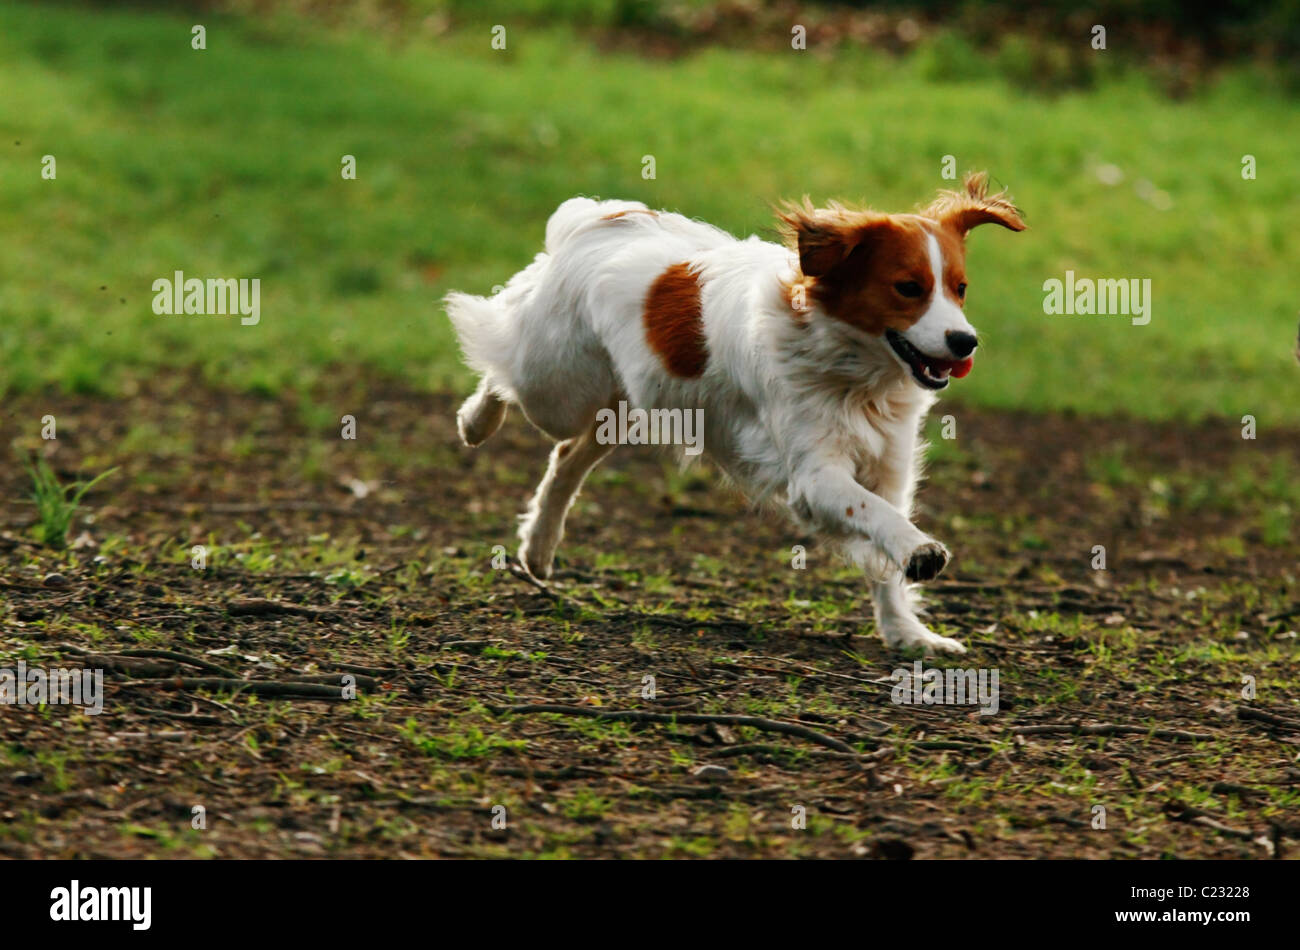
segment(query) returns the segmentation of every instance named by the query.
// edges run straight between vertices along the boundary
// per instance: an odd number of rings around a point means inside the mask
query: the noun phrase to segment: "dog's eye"
[[[924,289],[918,281],[903,281],[895,283],[894,288],[901,296],[908,298],[920,298],[924,293]]]
[[[967,284],[964,282],[958,284],[957,289],[957,294],[960,298],[964,298],[967,288]]]

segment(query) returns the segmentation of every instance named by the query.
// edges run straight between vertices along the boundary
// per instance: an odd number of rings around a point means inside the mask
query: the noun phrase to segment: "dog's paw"
[[[913,550],[905,567],[905,575],[908,581],[919,582],[931,580],[941,573],[950,560],[950,554],[944,545],[936,541],[931,541]]]
[[[908,615],[895,615],[881,623],[879,630],[887,646],[897,650],[921,650],[927,655],[938,653],[963,654],[967,649],[957,640],[939,635],[931,631],[916,617]]]
[[[933,633],[918,622],[907,625],[905,629],[886,630],[884,634],[887,645],[898,650],[921,650],[928,656],[936,653],[963,654],[967,652],[963,644],[956,640]]]
[[[967,649],[962,643],[952,638],[944,637],[930,632],[923,644],[926,654],[944,653],[957,655],[966,653]]]
[[[531,576],[542,581],[549,579],[552,573],[553,558],[547,557],[535,552],[528,543],[524,543],[518,551],[518,559]]]

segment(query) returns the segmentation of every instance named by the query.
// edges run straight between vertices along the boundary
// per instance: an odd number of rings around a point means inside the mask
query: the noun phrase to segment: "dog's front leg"
[[[934,578],[949,560],[948,549],[916,528],[899,510],[883,498],[864,489],[846,469],[833,466],[805,470],[790,481],[790,504],[801,517],[836,533],[850,536],[845,546],[847,554],[857,565],[879,567],[884,560],[888,576],[872,581],[873,606],[878,631],[889,646],[898,649],[921,649],[928,653],[938,652],[965,653],[965,649],[958,641],[933,633],[917,617],[907,581]]]
[[[846,466],[823,465],[800,470],[789,482],[788,493],[790,505],[799,516],[837,534],[866,540],[909,581],[929,580],[938,575],[949,561],[949,554],[945,546],[921,532],[892,504],[860,485]]]
[[[887,645],[896,649],[922,649],[928,654],[937,652],[964,653],[966,649],[959,641],[933,633],[917,616],[917,602],[914,589],[910,588],[902,574],[894,570],[891,576],[873,578],[871,582],[874,615],[877,629]],[[878,564],[879,557],[875,545],[866,538],[850,539],[845,545],[845,553],[851,561],[875,574],[880,572],[869,570]]]

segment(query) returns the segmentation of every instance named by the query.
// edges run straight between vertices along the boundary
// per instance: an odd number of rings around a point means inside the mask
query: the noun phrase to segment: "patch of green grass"
[[[675,855],[700,858],[706,858],[712,855],[716,848],[716,844],[711,838],[704,836],[689,838],[678,836],[672,836],[664,845],[665,854],[670,856]]]
[[[970,314],[983,342],[975,370],[948,398],[991,406],[1173,417],[1256,415],[1262,440],[1278,422],[1300,422],[1291,357],[1296,314],[1290,263],[1300,257],[1299,195],[1290,172],[1300,113],[1257,72],[1231,67],[1209,88],[1173,104],[1139,73],[1099,57],[1085,87],[1046,99],[1006,81],[1014,47],[987,68],[963,44],[938,36],[911,60],[845,47],[831,55],[718,46],[668,60],[599,51],[591,39],[548,17],[520,20],[505,51],[491,49],[488,28],[468,10],[443,34],[332,33],[303,19],[207,17],[208,49],[190,49],[190,20],[178,13],[9,3],[0,8],[0,127],[3,131],[0,285],[0,395],[54,383],[71,392],[114,392],[164,366],[197,366],[205,377],[259,392],[306,391],[342,363],[436,387],[469,384],[437,299],[450,288],[486,293],[538,252],[548,214],[573,194],[634,198],[710,221],[741,235],[772,228],[769,201],[808,193],[906,211],[949,182],[939,176],[945,154],[1010,186],[1031,226],[1023,235],[981,228],[970,240]],[[154,315],[152,281],[181,269],[187,276],[260,278],[262,321],[243,327],[237,317]],[[1092,278],[1150,278],[1152,322],[1134,327],[1126,317],[1045,316],[1043,282],[1071,271]],[[1242,155],[1256,156],[1258,179],[1241,179]],[[356,156],[357,179],[341,179],[342,156]],[[41,178],[43,156],[57,159],[57,179]],[[656,157],[656,178],[641,177],[645,154]]]
[[[580,787],[574,793],[564,804],[563,811],[566,816],[577,821],[596,821],[607,815],[613,808],[613,801],[596,793],[589,789]]]
[[[540,662],[546,658],[546,653],[542,651],[536,651],[530,654],[519,651],[501,648],[489,645],[483,648],[480,655],[485,658],[489,658],[509,660],[529,660],[533,662]]]
[[[66,792],[71,786],[71,780],[68,774],[69,757],[67,753],[53,750],[43,750],[36,754],[36,761],[42,768],[46,776],[47,783],[50,789],[58,793]]]
[[[24,456],[24,465],[32,481],[31,497],[36,506],[38,519],[35,529],[44,545],[59,551],[66,548],[68,529],[84,495],[98,483],[115,472],[116,468],[107,470],[89,481],[63,485],[45,460],[37,457],[34,462]]]
[[[528,744],[522,740],[510,740],[496,735],[485,733],[479,726],[469,725],[456,729],[448,727],[442,732],[434,732],[427,729],[416,719],[408,718],[399,731],[418,751],[425,755],[456,760],[481,758],[499,750],[521,750]]]

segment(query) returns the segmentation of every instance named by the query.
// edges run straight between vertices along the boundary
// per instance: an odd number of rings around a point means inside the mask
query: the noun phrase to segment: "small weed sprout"
[[[99,482],[118,470],[115,466],[87,482],[75,482],[69,485],[62,485],[48,463],[38,457],[34,460],[24,457],[24,464],[32,480],[32,499],[36,503],[41,543],[56,550],[62,550],[66,545],[68,531],[75,513],[84,495]]]

